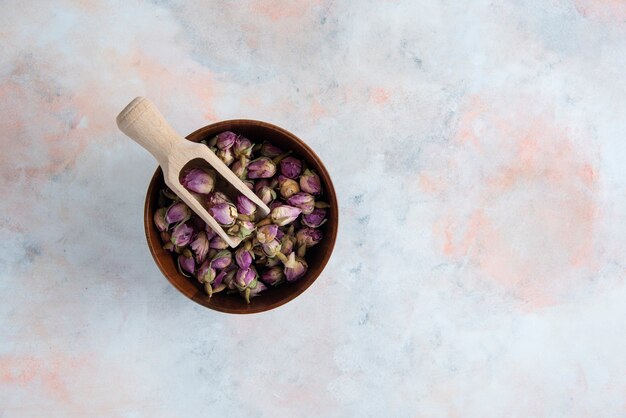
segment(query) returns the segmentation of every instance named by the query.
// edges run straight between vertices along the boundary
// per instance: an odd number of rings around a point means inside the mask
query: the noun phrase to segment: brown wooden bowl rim
[[[204,132],[218,128],[222,125],[238,125],[259,126],[276,131],[284,136],[288,137],[310,153],[313,157],[317,165],[316,169],[328,180],[325,185],[326,193],[330,205],[335,207],[335,216],[333,220],[328,220],[336,223],[336,228],[330,228],[331,232],[325,239],[328,247],[327,254],[321,261],[318,274],[302,286],[287,294],[287,296],[270,305],[255,305],[254,300],[244,309],[231,308],[204,304],[204,293],[200,290],[192,297],[188,296],[178,282],[170,277],[150,242],[149,235],[149,230],[154,228],[152,220],[154,214],[148,213],[151,195],[159,178],[162,174],[162,170],[158,166],[148,185],[144,207],[144,227],[147,243],[151,254],[160,271],[165,277],[181,294],[202,306],[220,312],[234,314],[250,314],[268,311],[284,305],[303,293],[319,278],[331,257],[334,249],[339,223],[339,209],[337,204],[336,193],[330,176],[320,157],[302,140],[295,135],[285,129],[267,122],[251,119],[230,119],[213,123],[200,128],[186,136],[188,140],[195,136],[201,136]]]

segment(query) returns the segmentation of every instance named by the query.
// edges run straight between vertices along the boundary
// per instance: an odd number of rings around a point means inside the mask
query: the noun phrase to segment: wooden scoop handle
[[[180,145],[186,141],[171,127],[153,103],[149,100],[143,97],[137,97],[122,110],[116,119],[119,129],[129,137],[151,153],[162,167],[167,162],[175,145]]]

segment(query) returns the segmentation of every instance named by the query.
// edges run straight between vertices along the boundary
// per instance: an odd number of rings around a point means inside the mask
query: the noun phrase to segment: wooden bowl
[[[304,142],[288,131],[268,123],[252,120],[228,120],[209,125],[199,129],[188,136],[188,140],[196,142],[211,138],[222,131],[231,131],[246,136],[254,142],[259,143],[266,140],[285,150],[292,150],[295,156],[305,161],[309,167],[314,168],[320,177],[324,192],[322,199],[330,204],[328,211],[328,221],[320,228],[324,235],[322,240],[315,246],[307,250],[308,272],[296,282],[282,284],[275,288],[270,287],[248,304],[239,295],[220,292],[209,298],[198,281],[193,278],[188,278],[179,273],[174,258],[171,253],[163,249],[159,232],[153,222],[153,214],[158,208],[159,190],[165,187],[161,168],[157,169],[148,187],[144,212],[144,224],[148,245],[155,262],[165,276],[179,291],[192,300],[208,308],[226,313],[245,314],[262,312],[273,309],[290,301],[305,291],[319,276],[329,260],[335,243],[338,226],[338,208],[335,191],[329,174],[318,156]]]

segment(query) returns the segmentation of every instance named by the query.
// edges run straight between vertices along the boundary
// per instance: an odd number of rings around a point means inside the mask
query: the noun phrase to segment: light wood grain
[[[262,216],[268,216],[269,208],[205,145],[189,141],[178,134],[167,122],[152,102],[142,97],[136,97],[117,117],[117,124],[120,130],[151,153],[162,168],[165,184],[177,195],[224,240],[233,248],[241,242],[239,238],[228,235],[217,222],[191,193],[183,187],[179,180],[181,171],[187,163],[195,159],[202,159],[239,192],[256,204]]]

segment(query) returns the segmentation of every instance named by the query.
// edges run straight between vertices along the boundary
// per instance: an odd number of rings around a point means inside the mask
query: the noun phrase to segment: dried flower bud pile
[[[167,188],[161,190],[160,207],[154,214],[154,224],[161,233],[163,248],[171,252],[176,258],[179,270],[183,275],[197,279],[203,286],[209,296],[222,291],[239,294],[249,303],[251,298],[259,295],[268,288],[295,281],[304,276],[308,268],[306,257],[307,249],[316,245],[324,238],[320,228],[326,221],[328,204],[320,200],[323,190],[318,174],[303,161],[267,142],[255,145],[247,138],[229,131],[221,133],[206,143],[216,154],[271,210],[269,217],[261,218],[254,203],[242,195],[231,198],[216,189],[216,176],[213,170],[206,168],[194,168],[186,171],[181,178],[182,185],[194,194],[228,234],[242,238],[241,244],[234,250],[226,243]]]

